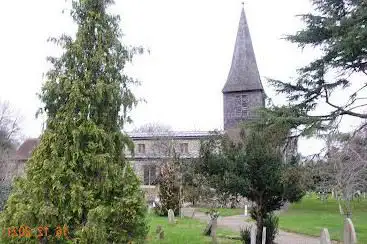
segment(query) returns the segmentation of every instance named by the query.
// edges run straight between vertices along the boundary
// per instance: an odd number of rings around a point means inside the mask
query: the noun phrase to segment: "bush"
[[[269,213],[264,220],[264,225],[266,228],[266,244],[273,244],[276,236],[278,233],[279,218],[273,213]]]
[[[161,168],[160,173],[158,180],[159,186],[159,197],[160,201],[155,208],[156,213],[161,216],[168,216],[168,209],[172,209],[176,217],[179,213],[180,207],[180,188],[177,176],[177,170],[174,164],[166,162]]]
[[[244,244],[250,244],[251,242],[251,227],[244,227],[242,228],[241,228],[240,232],[240,236],[243,243]]]

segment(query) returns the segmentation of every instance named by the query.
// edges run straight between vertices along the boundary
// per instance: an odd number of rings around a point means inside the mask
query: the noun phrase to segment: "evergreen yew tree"
[[[133,52],[125,47],[120,40],[122,36],[119,27],[119,17],[107,13],[107,7],[114,2],[110,0],[74,0],[71,14],[78,27],[75,39],[65,36],[53,40],[64,48],[64,52],[60,58],[50,58],[53,68],[48,73],[40,97],[44,105],[42,110],[47,114],[47,127],[41,137],[40,144],[27,163],[25,176],[17,180],[0,219],[0,226],[6,234],[1,237],[1,243],[39,243],[37,227],[48,226],[48,236],[39,237],[43,243],[54,243],[58,240],[55,236],[58,225],[68,228],[68,233],[63,233],[62,238],[56,243],[127,243],[130,238],[135,243],[142,243],[147,233],[146,208],[138,179],[122,154],[126,148],[132,148],[132,144],[127,135],[121,132],[122,127],[128,119],[127,112],[136,104],[136,100],[129,87],[133,80],[123,73],[124,65],[131,60]],[[7,228],[12,226],[17,227],[24,225],[34,229],[31,238],[21,237],[20,230],[11,231],[11,236],[19,236],[7,238]]]
[[[180,183],[178,179],[178,171],[177,167],[174,162],[164,162],[160,169],[160,173],[158,177],[159,189],[159,197],[160,201],[158,205],[155,210],[157,214],[164,216],[168,216],[168,210],[171,208],[176,216],[179,214],[180,208]]]
[[[286,135],[282,135],[283,140],[279,139],[281,135],[278,132],[278,137],[274,138],[270,133],[274,128],[263,127],[259,124],[247,129],[246,135],[242,134],[240,142],[234,142],[226,135],[213,137],[202,143],[200,154],[200,160],[197,165],[197,169],[208,181],[211,187],[215,188],[217,192],[226,193],[233,195],[239,195],[246,198],[255,203],[251,211],[251,217],[256,220],[257,230],[257,239],[256,243],[260,244],[262,240],[262,231],[265,224],[269,224],[269,218],[272,218],[272,212],[279,209],[286,202],[294,202],[300,200],[304,194],[304,188],[300,183],[301,177],[296,178],[300,169],[294,164],[285,163],[280,146],[284,142]],[[266,244],[273,243],[273,240],[268,239]]]

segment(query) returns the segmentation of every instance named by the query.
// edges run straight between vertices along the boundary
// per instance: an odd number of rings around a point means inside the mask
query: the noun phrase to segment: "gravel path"
[[[319,238],[307,236],[299,234],[292,233],[286,232],[280,230],[277,238],[276,239],[277,244],[320,244]],[[235,215],[237,216],[219,217],[218,220],[218,227],[224,227],[230,229],[239,233],[242,226],[247,226],[253,224],[245,221],[245,219],[249,217],[244,217],[244,215]],[[194,218],[202,221],[209,222],[209,217],[205,213],[199,212],[195,212]],[[191,217],[193,212],[193,208],[186,208],[182,211],[184,216]]]

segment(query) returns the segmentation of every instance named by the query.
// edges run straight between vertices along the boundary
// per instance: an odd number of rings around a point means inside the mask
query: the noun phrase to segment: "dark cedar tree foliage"
[[[138,179],[124,157],[123,152],[126,148],[132,148],[132,141],[120,131],[128,118],[127,113],[137,102],[130,89],[133,80],[123,73],[124,65],[131,60],[135,49],[127,49],[120,41],[119,17],[108,14],[106,8],[114,2],[110,0],[81,0],[72,2],[71,15],[78,26],[75,40],[65,35],[58,39],[51,39],[63,47],[65,51],[60,58],[49,58],[54,67],[48,73],[40,97],[44,105],[41,111],[47,114],[47,126],[41,138],[40,144],[27,163],[25,177],[17,180],[4,210],[0,216],[0,228],[25,225],[34,228],[41,226],[49,226],[49,240],[42,238],[43,243],[54,243],[55,229],[58,225],[67,226],[69,230],[69,241],[64,238],[56,243],[127,243],[130,238],[136,243],[142,243],[147,233],[146,208]],[[9,238],[2,236],[1,243],[39,243],[35,229],[31,238]]]
[[[275,107],[271,114],[286,116],[294,121],[296,125],[307,125],[302,128],[308,132],[318,129],[326,129],[334,127],[342,116],[351,116],[363,119],[367,118],[366,108],[367,68],[367,0],[312,0],[315,9],[314,13],[301,15],[307,27],[285,38],[302,48],[309,47],[317,48],[321,52],[321,56],[299,70],[299,78],[294,82],[286,82],[275,80],[270,80],[278,92],[287,94],[292,106],[279,108]],[[322,103],[327,104],[330,109],[330,112],[319,114],[313,113],[317,105]],[[342,92],[345,101],[333,95],[337,91]],[[350,90],[344,89],[351,86]]]

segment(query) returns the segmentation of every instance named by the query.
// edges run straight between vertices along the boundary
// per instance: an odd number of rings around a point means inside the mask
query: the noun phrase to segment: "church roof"
[[[153,132],[155,133],[149,132],[127,132],[127,133],[133,140],[136,139],[145,140],[154,139],[158,137],[171,137],[177,139],[195,139],[204,138],[212,135],[211,132],[207,131],[165,131],[161,132]]]
[[[27,160],[31,155],[33,151],[38,145],[40,141],[38,138],[30,138],[26,140],[21,144],[16,153],[16,158],[19,160]]]
[[[244,9],[242,9],[241,14],[234,50],[230,71],[228,76],[227,81],[222,91],[223,93],[241,91],[263,90],[257,65],[254,51],[251,38],[247,21]]]

